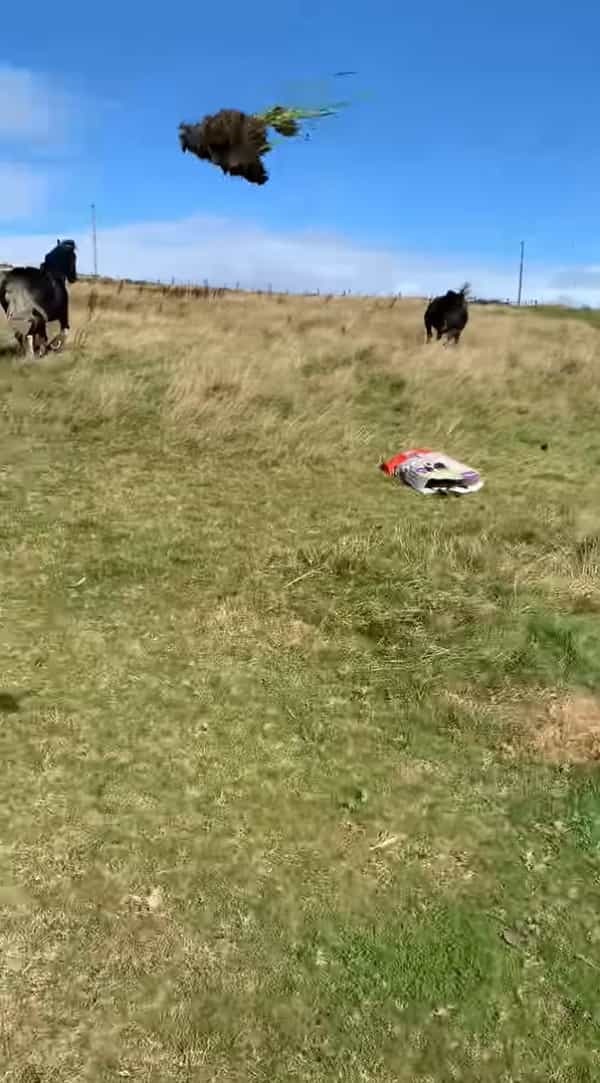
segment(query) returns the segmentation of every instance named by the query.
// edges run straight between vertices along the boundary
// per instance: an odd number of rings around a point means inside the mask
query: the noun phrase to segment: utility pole
[[[523,277],[524,255],[524,241],[521,241],[520,248],[520,255],[519,276],[518,285],[517,306],[521,306],[522,292]]]
[[[91,204],[92,226],[93,259],[94,277],[98,278],[97,238],[96,217],[96,208],[94,203]]]

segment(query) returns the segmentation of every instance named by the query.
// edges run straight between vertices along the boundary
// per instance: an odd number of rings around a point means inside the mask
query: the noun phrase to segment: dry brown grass
[[[530,723],[532,731],[531,742],[535,753],[548,762],[559,764],[574,764],[599,761],[600,757],[600,703],[597,697],[584,693],[568,694],[562,699],[554,698],[543,707],[531,712],[533,719]]]
[[[572,397],[585,385],[590,411],[600,406],[600,393],[594,379],[597,350],[596,329],[574,320],[559,323],[527,313],[471,308],[471,320],[459,349],[453,352],[434,345],[425,349],[422,322],[423,302],[397,300],[210,293],[186,297],[184,288],[125,287],[102,283],[74,290],[74,329],[84,333],[84,347],[69,383],[75,399],[106,416],[121,409],[123,400],[142,392],[145,367],[163,380],[161,423],[199,440],[213,427],[230,432],[251,415],[254,424],[272,435],[281,423],[282,407],[290,429],[319,426],[314,403],[318,400],[326,440],[331,412],[350,421],[357,389],[373,369],[381,379],[390,378],[399,398],[401,381],[406,381],[416,401],[430,395],[432,405],[422,404],[427,420],[427,440],[461,440],[475,396],[479,408],[494,410],[502,402],[506,413],[537,414],[533,394],[552,404],[542,436],[552,440],[552,426],[570,412]],[[121,361],[116,372],[105,358],[117,355]],[[430,393],[433,383],[440,388],[439,397]],[[463,380],[468,382],[468,394],[460,389]]]

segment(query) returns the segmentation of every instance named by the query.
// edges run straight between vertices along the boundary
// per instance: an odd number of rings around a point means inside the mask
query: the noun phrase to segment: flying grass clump
[[[276,105],[259,114],[250,115],[238,110],[224,109],[213,115],[207,115],[197,124],[180,124],[179,137],[182,150],[195,154],[199,159],[209,161],[220,168],[224,174],[242,177],[251,183],[262,185],[268,180],[268,173],[261,159],[273,149],[268,136],[269,127],[283,137],[295,137],[301,133],[301,122],[335,115],[342,104],[313,108],[295,108]]]

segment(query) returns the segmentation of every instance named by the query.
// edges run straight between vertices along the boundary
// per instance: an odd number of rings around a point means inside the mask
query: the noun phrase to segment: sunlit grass
[[[7,1081],[188,1080],[557,1081],[597,1079],[599,789],[598,785],[599,585],[597,330],[581,322],[476,308],[458,350],[423,345],[422,306],[415,302],[180,293],[101,285],[75,287],[74,348],[31,366],[6,353],[1,358],[2,721],[2,1070]],[[487,482],[481,493],[460,499],[423,499],[382,476],[377,464],[405,446],[435,446],[480,469]]]

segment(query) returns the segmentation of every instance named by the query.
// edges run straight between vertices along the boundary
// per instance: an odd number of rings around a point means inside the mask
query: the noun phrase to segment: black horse
[[[69,298],[66,282],[73,283],[77,281],[76,258],[76,246],[73,240],[58,240],[56,246],[46,256],[39,269],[31,267],[15,267],[0,276],[0,304],[9,320],[25,321],[29,326],[25,336],[20,332],[16,332],[17,341],[24,348],[32,355],[37,351],[44,354],[47,348],[61,349],[69,330]],[[49,344],[45,324],[57,320],[60,325],[60,332]]]
[[[469,288],[468,282],[457,292],[449,289],[445,295],[436,297],[429,303],[424,316],[424,320],[427,338],[427,342],[431,341],[433,329],[437,334],[437,340],[441,339],[444,332],[447,337],[447,342],[458,344],[460,336],[468,321],[468,314],[467,299]]]

